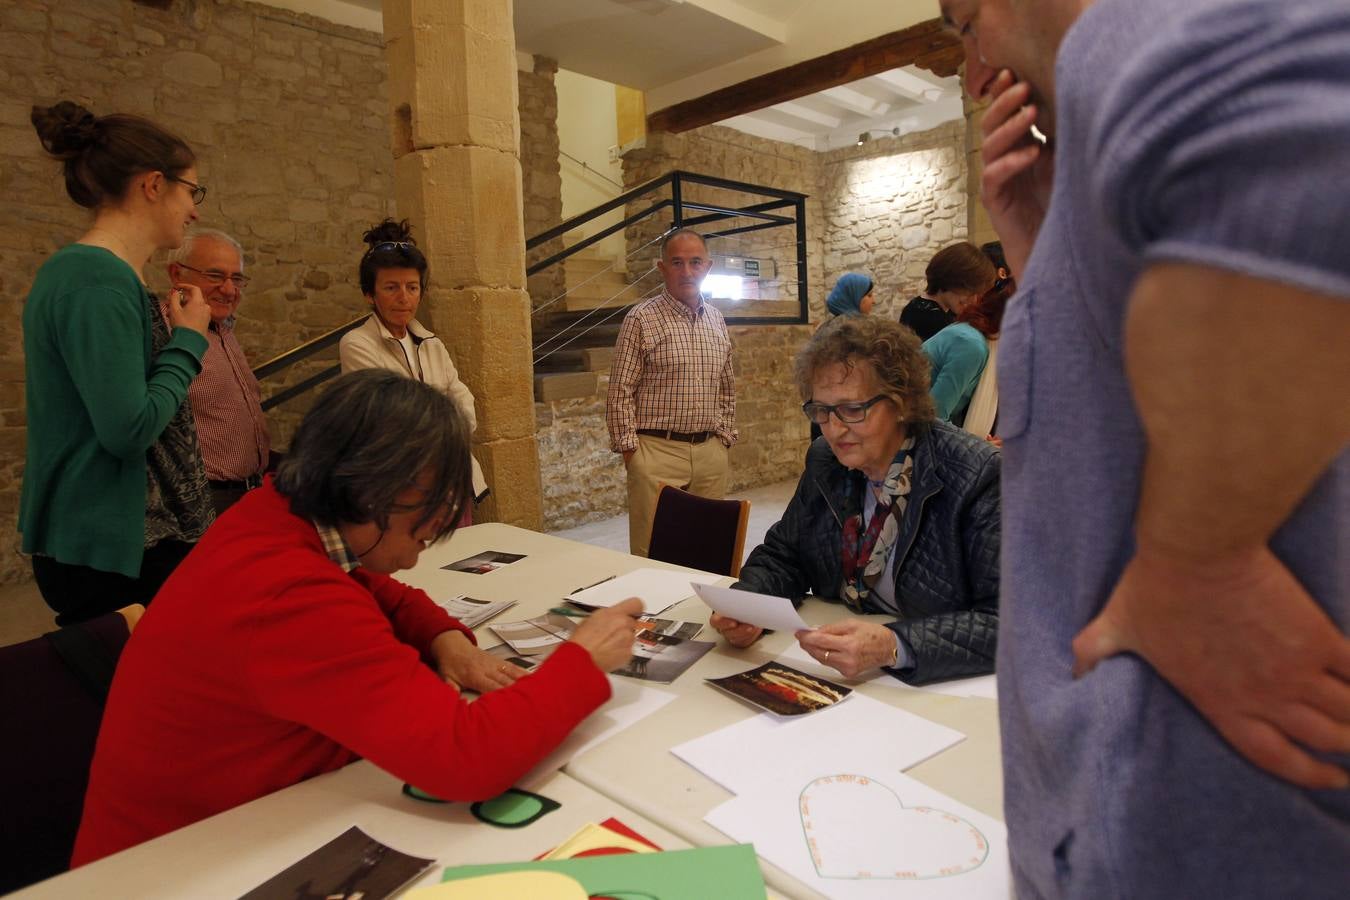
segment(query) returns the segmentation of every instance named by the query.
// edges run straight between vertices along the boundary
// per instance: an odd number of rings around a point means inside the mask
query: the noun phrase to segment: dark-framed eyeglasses
[[[863,422],[870,407],[888,398],[886,394],[880,394],[864,402],[853,401],[834,404],[826,404],[810,401],[802,404],[802,410],[808,419],[820,425],[826,424],[832,412],[842,423],[853,424]]]
[[[251,279],[243,274],[229,274],[216,270],[202,270],[179,262],[178,265],[200,275],[209,283],[214,286],[221,286],[228,280],[237,290],[242,291],[247,287]]]
[[[394,250],[411,250],[415,248],[416,244],[406,241],[390,241],[374,245],[369,252],[373,253]]]
[[[200,185],[179,177],[166,174],[166,178],[171,181],[187,186],[190,190],[192,199],[195,205],[201,205],[204,201],[207,191],[206,187]]]

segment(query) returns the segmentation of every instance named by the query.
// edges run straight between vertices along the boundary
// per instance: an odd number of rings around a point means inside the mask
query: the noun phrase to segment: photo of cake
[[[846,698],[852,689],[781,664],[770,662],[748,671],[717,679],[707,679],[709,683],[776,715],[783,716],[796,716],[828,707]]]

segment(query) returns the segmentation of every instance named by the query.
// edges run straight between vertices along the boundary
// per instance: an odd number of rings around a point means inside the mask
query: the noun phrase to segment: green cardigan
[[[23,311],[27,409],[27,450],[19,516],[23,552],[50,556],[62,562],[138,577],[144,546],[147,479],[146,449],[155,442],[185,398],[208,345],[204,336],[188,328],[173,328],[171,339],[151,360],[151,298],[135,272],[109,250],[74,243],[55,253],[39,270]]]

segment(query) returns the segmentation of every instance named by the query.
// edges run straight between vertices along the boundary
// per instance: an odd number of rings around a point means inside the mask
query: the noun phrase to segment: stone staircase
[[[584,251],[562,262],[567,295],[533,318],[533,345],[545,345],[536,353],[535,378],[535,400],[539,402],[594,396],[598,389],[599,375],[609,369],[622,320],[628,309],[656,284],[651,278],[631,287],[628,273],[613,260]],[[576,330],[589,328],[583,335]]]

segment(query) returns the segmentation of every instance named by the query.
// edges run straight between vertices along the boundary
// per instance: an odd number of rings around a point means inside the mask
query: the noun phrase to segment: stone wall
[[[858,271],[871,275],[876,285],[875,314],[897,317],[904,304],[924,288],[924,270],[933,254],[947,244],[967,238],[967,179],[963,121],[956,121],[922,133],[871,140],[861,146],[845,147],[822,155],[825,228],[823,263],[825,282],[830,286],[845,272]]]
[[[936,249],[965,237],[967,180],[963,122],[954,122],[926,132],[820,153],[713,125],[682,134],[650,134],[644,147],[625,154],[625,182],[631,187],[676,169],[806,193],[809,318],[813,324],[823,319],[826,290],[844,271],[867,271],[878,281],[878,314],[897,316],[902,305],[922,287],[924,267]],[[810,432],[792,378],[792,356],[814,329],[813,325],[731,326],[737,393],[737,423],[742,438],[731,455],[733,491],[798,477]],[[607,378],[602,376],[595,397],[536,404],[547,529],[562,528],[622,513],[626,505],[622,464],[609,450],[603,415]],[[773,258],[778,262],[780,299],[796,300],[795,251],[782,245],[795,238],[773,229],[713,244],[712,251]],[[669,216],[634,226],[627,234],[632,275],[646,271],[658,254],[650,242],[670,224]],[[686,199],[744,206],[756,197],[694,186]],[[654,273],[641,283],[650,290],[660,286]]]
[[[73,98],[100,114],[115,111],[143,114],[184,135],[199,156],[199,176],[209,188],[200,223],[236,234],[245,248],[246,271],[253,279],[240,311],[239,336],[255,365],[368,311],[356,282],[362,230],[394,210],[385,64],[381,36],[271,7],[234,0],[199,0],[160,11],[125,0],[7,0],[0,8],[0,303],[0,583],[28,578],[28,564],[17,552],[16,516],[25,445],[21,319],[24,298],[40,261],[84,231],[89,217],[65,196],[57,164],[45,157],[28,119],[31,105]],[[560,215],[560,189],[557,172],[556,99],[550,101],[553,68],[541,61],[534,72],[519,72],[527,228],[545,228]],[[273,410],[269,417],[275,445],[284,446],[309,401],[303,398]],[[268,394],[337,362],[334,348],[263,384]],[[164,287],[163,266],[155,260],[147,271],[153,286]]]
[[[557,63],[547,58],[535,57],[533,70],[518,72],[520,126],[521,130],[520,160],[522,169],[524,235],[528,239],[562,222],[562,189],[557,121],[558,117],[558,101],[555,83]],[[556,266],[528,279],[528,289],[534,306],[544,303],[562,291],[562,266]],[[527,265],[562,249],[562,240],[557,239],[526,253]]]

